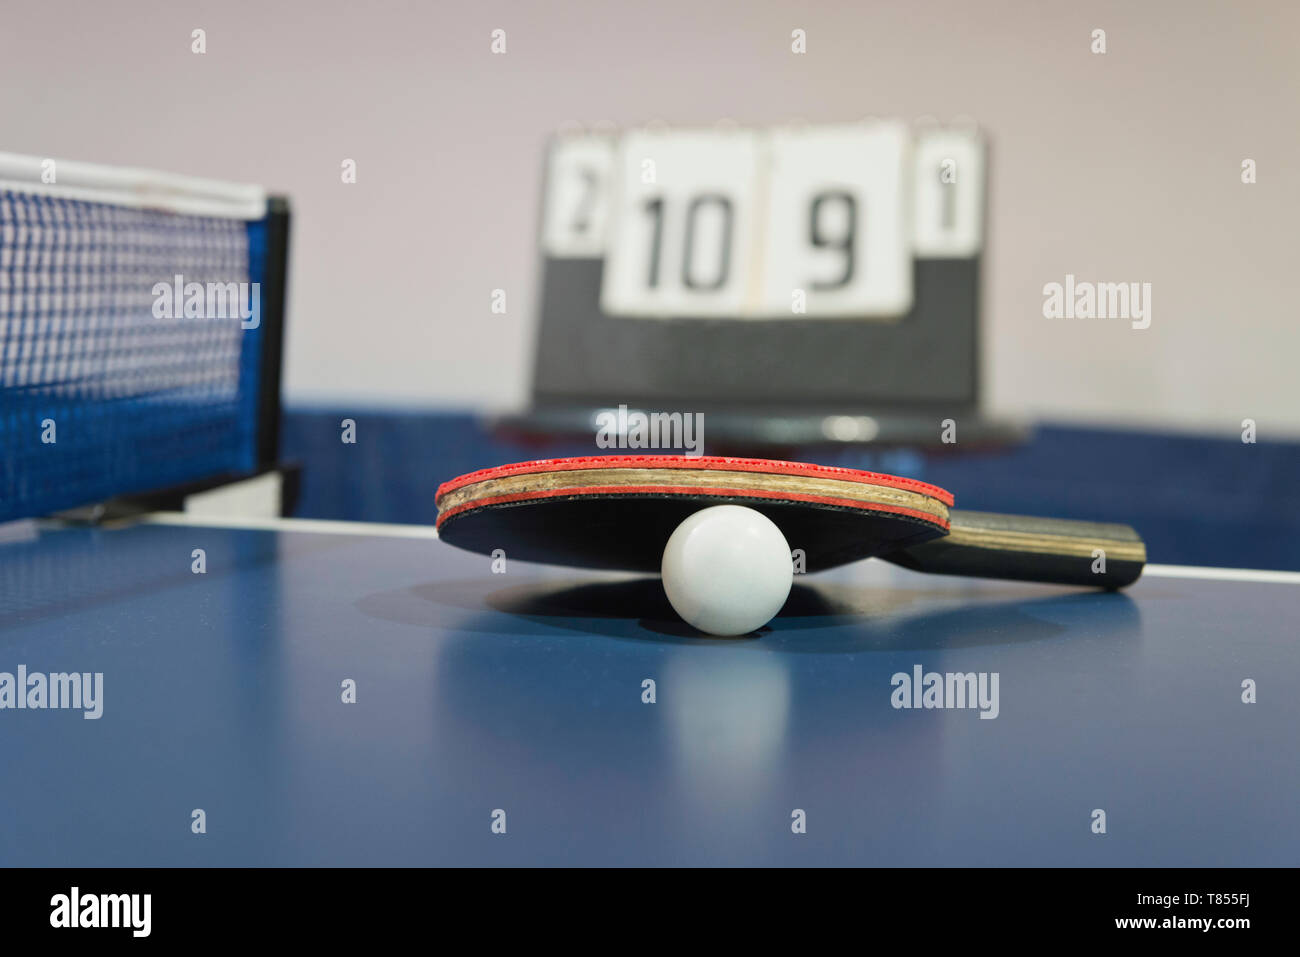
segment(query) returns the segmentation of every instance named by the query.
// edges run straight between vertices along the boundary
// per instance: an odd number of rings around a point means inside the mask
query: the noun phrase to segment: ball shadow
[[[535,634],[541,625],[551,634],[574,630],[605,636],[611,640],[736,647],[795,653],[850,653],[859,651],[948,649],[1016,644],[1054,639],[1075,630],[1067,621],[1086,616],[1089,634],[1124,639],[1140,635],[1141,617],[1136,604],[1124,593],[1069,590],[1011,583],[993,597],[950,588],[901,588],[895,585],[796,584],[780,614],[767,626],[746,636],[723,638],[705,635],[680,620],[669,603],[657,577],[593,581],[535,580],[499,588],[497,579],[430,583],[397,593],[369,596],[358,603],[363,613],[425,626],[439,621],[436,606],[491,613],[467,617],[456,623],[457,629],[488,633]]]

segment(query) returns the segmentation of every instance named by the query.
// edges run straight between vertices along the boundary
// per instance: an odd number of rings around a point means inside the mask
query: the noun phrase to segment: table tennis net
[[[34,515],[253,469],[257,455],[259,361],[265,325],[245,315],[255,288],[266,278],[267,220],[193,213],[100,200],[85,190],[34,190],[0,181],[0,520]],[[188,314],[184,291],[215,289],[219,298],[191,299]]]

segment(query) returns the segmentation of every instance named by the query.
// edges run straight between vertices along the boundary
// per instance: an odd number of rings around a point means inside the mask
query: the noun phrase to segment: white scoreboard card
[[[900,122],[872,122],[800,129],[781,129],[771,132],[770,181],[761,314],[768,317],[842,317],[896,319],[908,313],[913,301],[912,251],[908,233],[910,164],[908,128]]]
[[[985,201],[985,145],[976,131],[934,130],[919,135],[915,146],[913,233],[913,250],[917,256],[925,258],[969,258],[979,253],[983,242],[983,221]]]
[[[746,312],[755,234],[758,227],[760,136],[751,130],[717,131],[630,132],[624,136],[618,150],[609,247],[606,252],[601,298],[601,311],[610,316],[649,316],[740,317]]]
[[[567,134],[553,139],[549,152],[541,241],[544,255],[555,258],[600,258],[605,254],[615,157],[615,137],[611,135],[589,134]]]

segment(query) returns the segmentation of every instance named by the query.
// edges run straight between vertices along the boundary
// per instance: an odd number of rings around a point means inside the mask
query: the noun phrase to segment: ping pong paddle
[[[487,555],[500,548],[512,559],[573,566],[658,572],[666,542],[678,524],[694,511],[717,504],[739,504],[758,510],[778,525],[791,548],[803,550],[809,573],[872,557],[924,572],[1121,589],[1138,578],[1146,561],[1145,544],[1130,526],[953,510],[953,496],[942,488],[906,478],[836,467],[744,458],[628,455],[539,460],[476,471],[442,483],[437,492],[439,538],[455,546]]]

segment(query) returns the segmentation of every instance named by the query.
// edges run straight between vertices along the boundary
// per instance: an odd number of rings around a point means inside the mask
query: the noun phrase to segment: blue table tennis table
[[[918,575],[874,560],[800,580],[785,611],[755,638],[721,640],[696,637],[671,614],[657,580],[512,563],[495,575],[488,559],[440,544],[430,526],[280,519],[220,525],[169,512],[113,528],[26,524],[0,544],[0,672],[103,674],[97,719],[73,709],[0,710],[0,864],[48,866],[221,865],[1294,865],[1300,862],[1300,757],[1297,753],[1300,573],[1157,566],[1124,594]],[[897,678],[920,673],[998,676],[996,707],[896,708]]]

